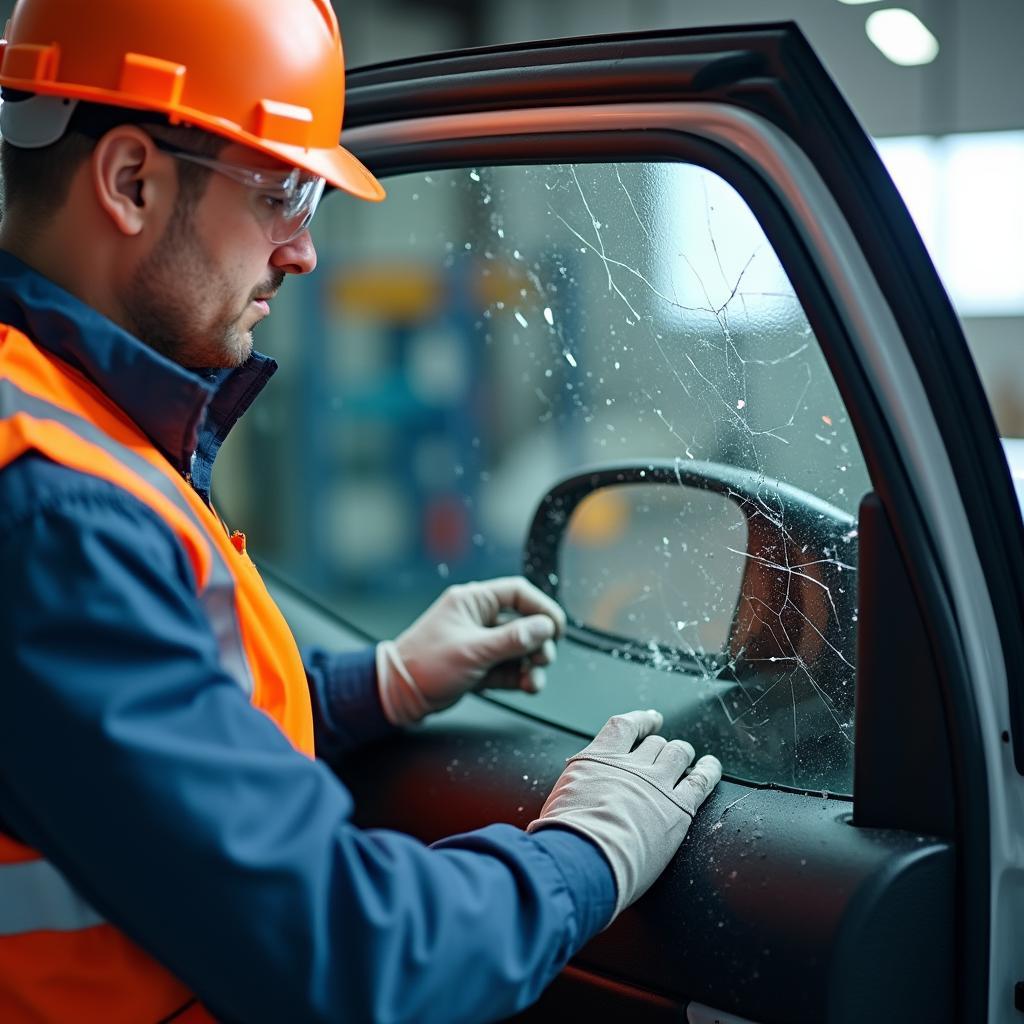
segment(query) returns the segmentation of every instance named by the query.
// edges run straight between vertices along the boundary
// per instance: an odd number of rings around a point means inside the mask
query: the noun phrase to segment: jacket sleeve
[[[427,847],[400,833],[354,828],[348,791],[321,763],[304,758],[218,667],[216,644],[196,602],[189,567],[169,530],[145,507],[111,487],[98,486],[48,500],[22,519],[0,523],[0,692],[0,816],[21,840],[39,849],[102,914],[168,967],[218,1016],[248,1021],[479,1021],[504,1017],[531,1002],[573,953],[609,920],[616,893],[607,862],[589,841],[554,829],[536,836],[499,824]]]
[[[400,731],[386,719],[378,691],[374,647],[356,651],[330,652],[314,647],[302,651],[313,706],[315,743],[318,756],[330,759],[353,750],[366,743]]]

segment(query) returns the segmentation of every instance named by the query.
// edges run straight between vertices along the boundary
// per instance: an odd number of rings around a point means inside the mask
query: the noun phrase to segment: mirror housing
[[[746,562],[726,651],[722,656],[695,657],[693,652],[613,634],[570,617],[570,633],[577,642],[663,668],[703,672],[727,670],[736,678],[771,675],[773,666],[816,665],[814,676],[828,670],[830,678],[848,677],[852,689],[856,646],[856,607],[857,522],[854,517],[808,492],[755,472],[721,464],[678,459],[595,466],[557,484],[541,500],[528,533],[524,555],[524,575],[537,586],[558,601],[561,587],[559,555],[576,509],[589,495],[606,488],[640,485],[680,486],[716,492],[737,505],[747,524]]]

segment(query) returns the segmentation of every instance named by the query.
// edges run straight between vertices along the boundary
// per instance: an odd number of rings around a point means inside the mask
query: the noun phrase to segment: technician
[[[345,76],[338,26],[328,0],[19,0],[0,55],[3,209],[0,246],[0,1022],[131,1022],[477,1021],[501,1018],[532,1002],[576,951],[651,885],[676,851],[696,810],[721,776],[713,756],[696,762],[692,746],[656,736],[662,718],[649,710],[615,716],[565,771],[528,831],[500,823],[426,847],[403,834],[354,827],[351,796],[321,760],[450,707],[464,692],[494,686],[537,690],[566,621],[559,606],[520,578],[452,587],[400,637],[354,656],[300,651],[245,551],[244,537],[225,528],[209,501],[212,462],[224,438],[274,372],[274,362],[252,351],[252,334],[287,275],[311,273],[317,261],[308,228],[326,183],[371,201],[384,198],[379,182],[339,144]]]

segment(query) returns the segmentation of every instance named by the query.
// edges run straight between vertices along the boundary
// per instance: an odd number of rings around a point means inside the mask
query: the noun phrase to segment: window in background
[[[1024,179],[1024,132],[1014,131],[878,139],[878,148],[917,225],[959,314],[964,317],[1024,316]]]
[[[696,165],[640,163],[461,169],[392,178],[387,203],[375,208],[334,196],[315,230],[321,265],[312,277],[290,281],[258,345],[279,357],[283,371],[226,449],[217,495],[230,522],[247,530],[253,552],[372,635],[395,635],[449,583],[521,571],[525,533],[540,499],[553,485],[588,465],[653,460],[723,464],[754,480],[754,518],[745,520],[730,497],[662,488],[611,497],[589,508],[562,566],[566,599],[600,624],[681,652],[681,660],[641,661],[565,643],[543,696],[498,698],[588,733],[614,711],[653,705],[665,710],[669,729],[718,754],[734,776],[807,788],[849,791],[852,777],[856,555],[855,528],[813,560],[795,538],[773,481],[782,480],[851,524],[869,482],[857,441],[814,334],[775,253],[746,204],[725,181]],[[793,598],[777,609],[749,587],[747,534],[764,524],[788,539],[771,570],[784,576]],[[744,638],[756,634],[772,648],[760,659]],[[828,639],[842,608],[841,645]]]

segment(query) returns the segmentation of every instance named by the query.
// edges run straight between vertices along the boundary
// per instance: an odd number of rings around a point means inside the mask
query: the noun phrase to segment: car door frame
[[[1023,578],[1020,516],[991,418],[959,326],[902,201],[852,115],[798,31],[793,26],[759,26],[752,29],[648,34],[488,49],[400,62],[351,73],[345,143],[380,174],[490,162],[536,162],[543,154],[576,152],[579,160],[615,154],[673,159],[669,136],[743,160],[772,196],[760,210],[788,268],[799,257],[822,268],[822,297],[807,306],[864,447],[933,650],[950,747],[956,806],[958,922],[971,941],[960,946],[960,1011],[966,1019],[986,1019],[1006,1002],[1007,963],[988,954],[1018,933],[1007,917],[1012,901],[999,898],[1014,881],[1016,866],[1005,853],[1021,830],[1019,772],[1024,756],[1020,687],[1010,688],[1005,667],[1019,654]],[[806,293],[815,284],[813,272],[793,282]],[[610,132],[624,145],[607,147]]]

